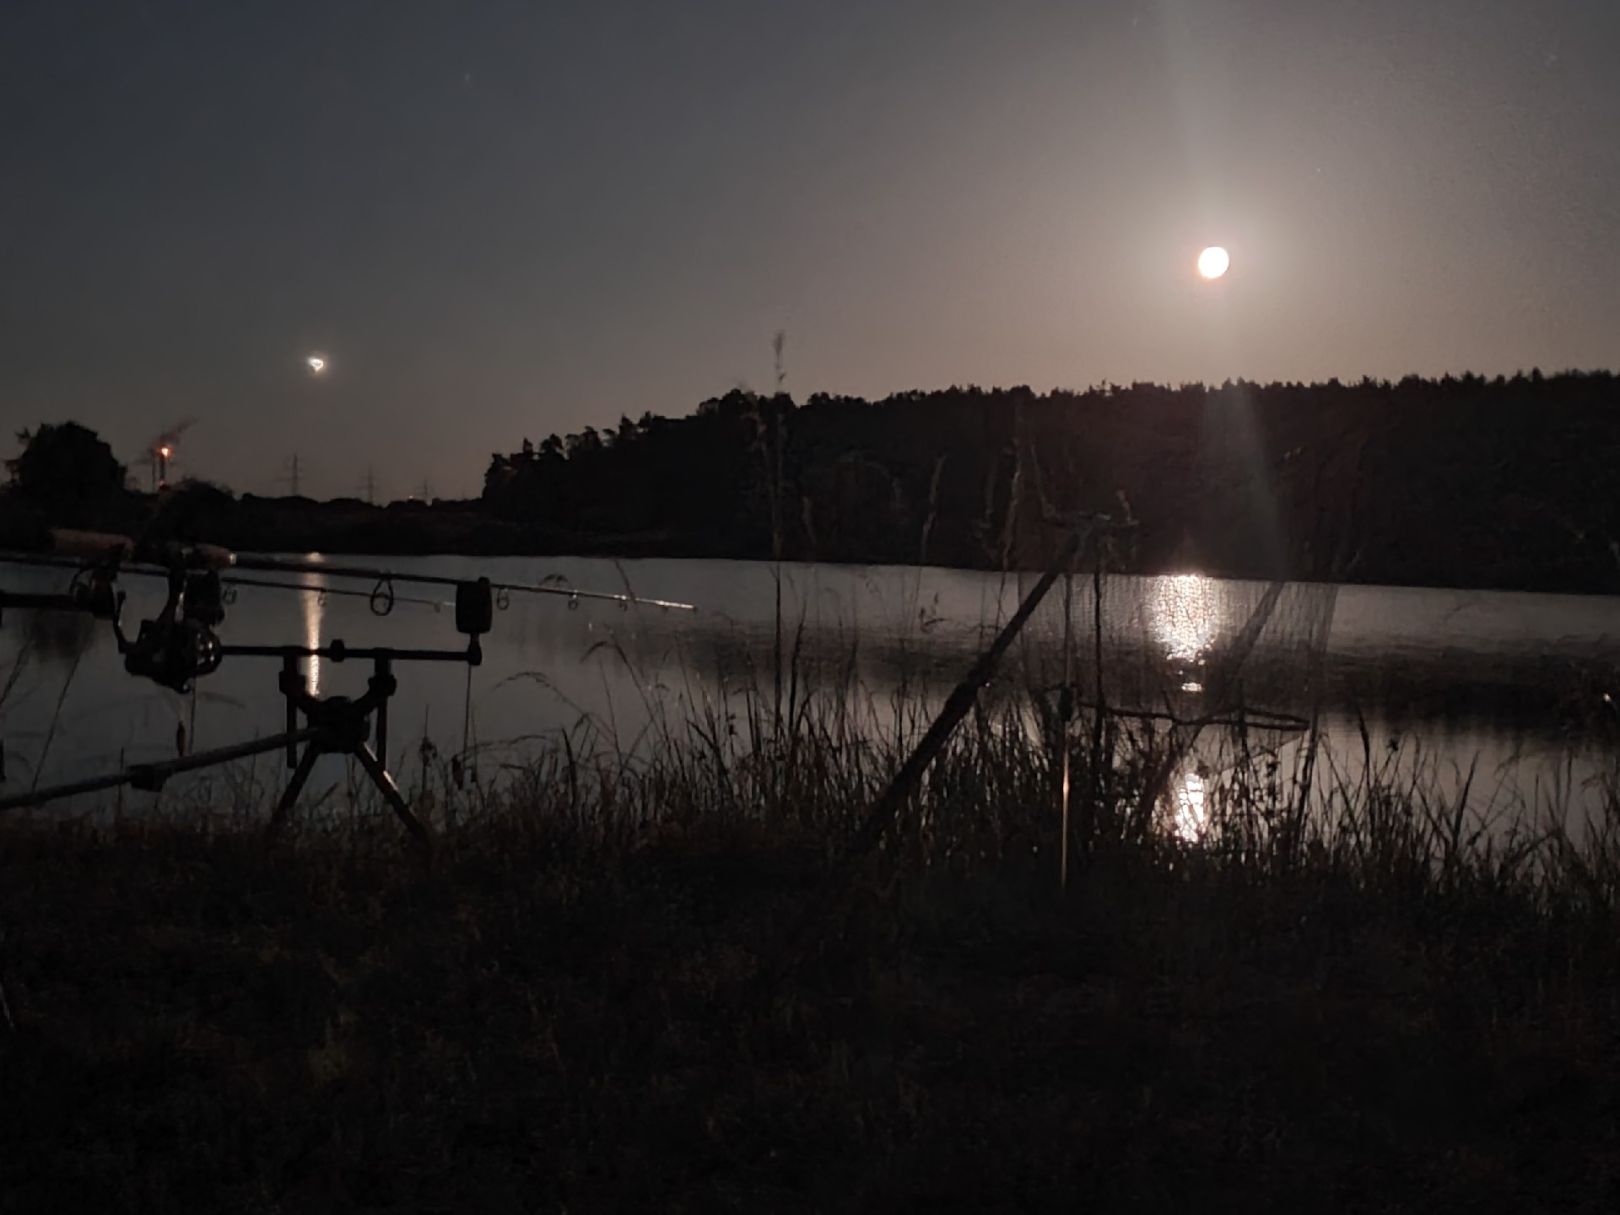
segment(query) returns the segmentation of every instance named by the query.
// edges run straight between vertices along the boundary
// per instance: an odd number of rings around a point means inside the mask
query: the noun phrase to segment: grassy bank
[[[442,833],[431,869],[409,857],[393,824],[364,802],[327,806],[270,846],[246,816],[0,825],[0,967],[13,1025],[0,1027],[0,1205],[9,1210],[621,1210],[1162,1209],[1250,1204],[1263,1209],[1606,1209],[1620,1182],[1620,858],[1608,821],[1577,839],[1543,822],[1492,832],[1378,773],[1325,789],[1302,814],[1304,770],[1278,773],[1262,754],[1240,778],[1212,786],[1200,838],[1180,841],[1140,796],[1161,740],[1137,736],[1095,780],[1075,745],[1075,862],[1067,890],[1056,882],[1055,753],[1005,711],[964,728],[880,851],[855,864],[836,859],[902,742],[857,744],[828,715],[802,714],[780,732],[758,714],[685,727],[634,762],[569,740],[494,787],[428,781],[415,797]]]

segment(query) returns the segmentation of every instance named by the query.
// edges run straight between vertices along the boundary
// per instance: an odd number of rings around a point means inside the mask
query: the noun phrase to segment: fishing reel
[[[140,622],[134,641],[127,638],[114,618],[115,629],[127,672],[180,693],[189,692],[193,680],[217,670],[223,657],[222,643],[214,630],[224,619],[224,594],[217,571],[188,571],[177,568],[170,571],[168,596],[162,609],[156,617]]]
[[[180,693],[188,692],[194,679],[211,673],[218,668],[222,657],[219,638],[212,631],[191,621],[143,620],[133,641],[121,640],[126,672],[147,679]]]
[[[0,588],[0,620],[7,607],[56,611],[83,612],[99,620],[116,621],[121,611],[124,596],[114,585],[114,574],[103,568],[81,570],[65,593],[13,592]]]
[[[94,620],[116,621],[121,613],[125,595],[116,586],[116,571],[100,567],[94,567],[78,575],[70,585],[68,593],[77,610],[88,613]]]

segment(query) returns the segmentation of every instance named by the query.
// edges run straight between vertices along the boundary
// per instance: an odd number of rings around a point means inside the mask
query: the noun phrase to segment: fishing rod
[[[248,555],[236,556],[233,567],[252,571],[310,574],[434,586],[458,586],[462,581],[449,576],[413,573]],[[696,607],[689,603],[638,596],[632,592],[618,593],[585,590],[558,585],[490,581],[491,590],[498,592],[562,596],[573,602],[588,600],[616,603],[623,607],[640,606],[695,613]]]
[[[377,610],[377,597],[374,592],[354,588],[251,578],[225,574],[220,576],[221,586],[301,591],[323,597],[330,596],[359,598],[373,600],[375,614],[387,616],[388,610]],[[0,552],[0,562],[17,565],[85,571],[87,566],[73,558],[43,554],[24,554]],[[454,605],[451,601],[396,594],[391,602],[430,607],[437,611]],[[156,577],[166,575],[164,570],[122,567],[125,572]],[[6,600],[8,606],[27,607],[20,594],[11,593]],[[232,601],[227,597],[227,606]]]
[[[278,689],[285,701],[285,729],[270,738],[12,796],[0,795],[0,811],[40,805],[60,797],[123,784],[154,791],[172,774],[284,747],[291,778],[271,818],[272,829],[286,819],[320,755],[339,754],[353,757],[420,846],[430,848],[430,834],[403,798],[387,767],[388,704],[397,689],[395,662],[455,662],[467,665],[469,713],[472,669],[482,663],[481,637],[490,631],[496,606],[506,607],[511,593],[567,597],[571,609],[583,600],[692,612],[693,604],[553,585],[466,579],[232,552],[209,544],[143,544],[121,535],[53,530],[49,554],[0,552],[0,562],[74,570],[66,593],[11,592],[0,589],[0,607],[80,612],[110,622],[127,672],[183,694],[191,690],[194,680],[214,672],[226,657],[280,659]],[[397,602],[438,603],[397,595],[395,584],[454,587],[454,628],[468,640],[463,649],[412,649],[347,646],[340,638],[318,646],[225,644],[217,634],[237,585],[368,597],[374,614],[386,616]],[[373,668],[364,696],[315,696],[298,664],[309,658],[369,661]],[[129,638],[121,619],[125,596],[117,581],[124,574],[164,578],[168,590],[163,607]],[[373,581],[370,591],[243,577],[237,570]]]
[[[0,561],[74,569],[67,594],[53,597],[0,591],[0,612],[7,606],[81,611],[111,623],[128,672],[184,694],[195,678],[214,672],[228,651],[214,630],[223,622],[235,584],[318,593],[368,594],[348,588],[320,587],[245,577],[236,571],[278,573],[334,579],[363,579],[374,582],[367,599],[374,614],[385,617],[401,599],[394,584],[454,587],[457,630],[470,638],[469,665],[481,663],[480,636],[488,631],[494,607],[506,608],[513,593],[562,596],[574,607],[582,600],[695,612],[692,604],[540,583],[494,582],[487,578],[461,579],[440,575],[249,554],[207,544],[146,544],[115,534],[54,529],[49,533],[52,551],[45,554],[0,552]],[[165,604],[155,616],[140,622],[134,639],[127,636],[120,621],[125,598],[116,581],[123,574],[164,578],[169,588]]]
[[[344,587],[333,587],[230,576],[221,576],[221,583],[226,586],[301,591],[321,597],[331,596],[375,599],[373,592]],[[401,595],[395,597],[394,602],[429,607],[436,611],[455,606],[451,601]]]
[[[239,570],[367,580],[379,585],[405,584],[454,587],[468,580],[449,576],[239,552],[208,544],[148,546],[116,534],[51,529],[52,555],[0,553],[0,561],[53,565],[78,565],[80,560],[115,561],[125,572],[166,578],[177,561],[189,569]],[[574,602],[586,600],[616,603],[623,607],[640,606],[695,613],[694,604],[639,596],[632,592],[603,592],[547,583],[489,581],[494,592],[558,596]]]

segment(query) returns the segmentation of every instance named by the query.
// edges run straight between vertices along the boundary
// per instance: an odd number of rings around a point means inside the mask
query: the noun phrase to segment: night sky
[[[599,0],[593,3],[5,0],[0,6],[0,428],[74,418],[99,429],[133,463],[149,437],[183,415],[201,419],[182,446],[186,472],[269,493],[296,450],[309,494],[354,494],[370,464],[386,492],[475,493],[491,450],[648,411],[678,415],[739,384],[770,388],[772,333],[786,330],[788,390],[880,394],[960,383],[1081,387],[1098,382],[1287,379],[1608,367],[1620,363],[1620,9],[1615,0],[1070,0]],[[1217,242],[1232,250],[1232,273],[1212,286],[1193,273],[1198,250]],[[302,360],[318,350],[331,366],[314,379]]]

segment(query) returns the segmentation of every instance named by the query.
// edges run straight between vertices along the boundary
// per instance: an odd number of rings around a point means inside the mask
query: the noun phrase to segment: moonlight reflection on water
[[[1174,787],[1175,800],[1173,830],[1178,839],[1188,842],[1194,842],[1201,838],[1207,826],[1208,818],[1206,806],[1207,790],[1203,777],[1195,770],[1188,769]]]
[[[1166,657],[1174,662],[1193,663],[1200,661],[1215,640],[1221,624],[1225,607],[1219,584],[1212,579],[1196,574],[1182,574],[1157,579],[1148,607],[1154,632],[1165,648]]]
[[[1165,656],[1180,677],[1180,691],[1188,693],[1200,693],[1205,689],[1200,670],[1205,666],[1209,650],[1216,641],[1229,608],[1222,583],[1199,574],[1181,574],[1155,579],[1146,605],[1153,634],[1164,648]]]
[[[319,590],[310,590],[299,594],[304,635],[303,645],[311,649],[320,647],[324,598]],[[309,690],[312,695],[318,695],[320,690],[320,657],[311,654],[306,660],[305,672]]]

